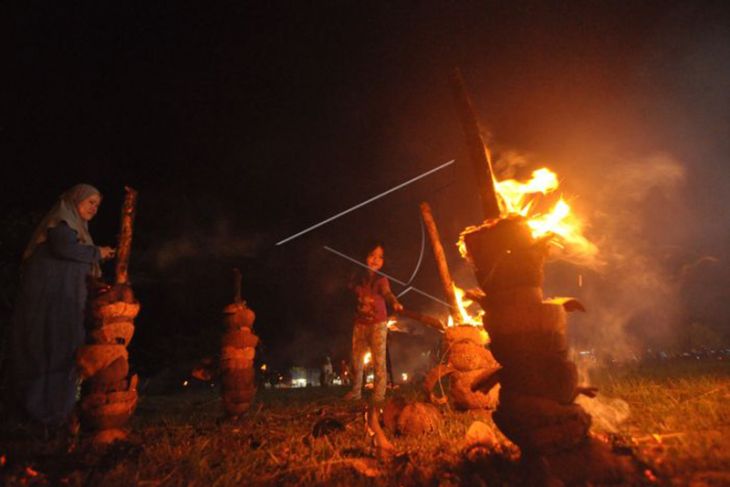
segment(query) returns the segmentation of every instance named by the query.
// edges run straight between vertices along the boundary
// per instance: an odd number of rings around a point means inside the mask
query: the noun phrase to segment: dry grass
[[[488,412],[461,412],[444,409],[444,422],[437,432],[419,437],[393,438],[398,454],[391,462],[379,462],[364,425],[364,405],[340,401],[343,389],[262,390],[246,417],[235,423],[221,420],[221,407],[216,390],[202,387],[197,390],[182,390],[176,395],[143,397],[133,422],[130,441],[116,444],[102,452],[80,445],[67,454],[62,442],[44,442],[16,435],[5,436],[0,445],[7,462],[1,469],[0,480],[10,483],[85,485],[206,485],[437,485],[512,484],[520,475],[509,447],[488,461],[474,464],[464,459],[465,431],[475,419],[491,425]],[[730,414],[730,364],[660,366],[652,369],[617,369],[598,371],[593,379],[607,396],[620,397],[628,403],[632,413],[612,438],[620,438],[630,451],[658,475],[658,483],[682,485],[703,481],[705,485],[729,485],[730,443],[727,437]],[[316,438],[312,434],[313,426],[324,417],[341,422],[344,428]],[[398,391],[415,398],[416,390]],[[598,425],[594,432],[604,433]]]

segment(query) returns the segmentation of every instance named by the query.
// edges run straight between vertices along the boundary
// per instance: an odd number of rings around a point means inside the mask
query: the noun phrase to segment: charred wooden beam
[[[431,211],[430,205],[426,202],[422,202],[420,208],[424,223],[427,230],[439,272],[439,275],[449,304],[452,309],[450,311],[455,321],[460,321],[460,314],[456,312],[459,308],[457,302],[453,282],[449,270],[446,258],[437,227]]]
[[[413,310],[403,309],[399,314],[417,321],[425,325],[435,329],[441,332],[444,332],[446,327],[442,321],[436,318]]]
[[[452,77],[452,86],[454,99],[464,132],[468,151],[478,186],[483,211],[485,219],[499,218],[501,214],[499,203],[494,186],[493,173],[489,153],[482,138],[477,117],[471,101],[465,87],[460,70],[455,68]]]
[[[116,284],[128,284],[128,267],[131,251],[131,247],[133,232],[133,226],[135,214],[137,197],[137,191],[130,187],[125,186],[125,198],[122,207],[120,229],[117,252],[116,265]]]

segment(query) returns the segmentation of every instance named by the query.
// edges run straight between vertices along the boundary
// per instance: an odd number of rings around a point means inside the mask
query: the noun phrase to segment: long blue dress
[[[77,239],[76,232],[63,222],[47,230],[47,240],[38,246],[24,264],[21,287],[14,314],[11,347],[12,368],[16,393],[21,406],[31,418],[49,425],[58,425],[66,420],[75,405],[77,378],[75,360],[75,351],[85,340],[84,317],[87,294],[86,279],[100,259],[100,252],[96,246],[82,244]]]

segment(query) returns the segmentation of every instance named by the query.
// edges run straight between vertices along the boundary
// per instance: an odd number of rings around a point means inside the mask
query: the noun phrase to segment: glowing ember
[[[264,372],[267,370],[267,366],[266,364],[262,364],[260,368],[261,371]]]
[[[364,355],[363,359],[363,363],[364,365],[368,365],[371,361],[372,359],[372,355],[370,351],[369,351]]]

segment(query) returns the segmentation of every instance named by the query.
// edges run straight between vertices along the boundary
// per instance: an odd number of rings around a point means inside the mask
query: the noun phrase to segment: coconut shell
[[[543,302],[544,296],[542,288],[535,286],[527,287],[515,287],[508,289],[502,289],[494,291],[484,297],[483,301],[485,310],[503,307],[530,305],[535,305]]]
[[[246,328],[241,328],[243,329],[230,330],[225,333],[222,338],[222,346],[226,347],[241,348],[239,349],[248,348],[254,348],[257,346],[259,339],[256,335],[252,333],[250,329]]]
[[[95,434],[92,441],[94,445],[99,446],[105,446],[117,441],[125,440],[127,436],[127,432],[121,429],[114,428],[112,429],[106,429],[102,430]]]
[[[124,402],[117,402],[104,404],[96,407],[81,411],[82,415],[82,421],[85,425],[95,429],[106,429],[122,427],[126,423],[136,407],[137,399],[135,394],[134,399]]]
[[[98,344],[118,344],[129,345],[134,334],[134,324],[130,321],[120,321],[106,324],[99,328],[95,329],[90,332],[90,335],[93,341]]]
[[[561,404],[571,404],[575,398],[578,381],[577,366],[568,360],[537,360],[525,364],[521,367],[504,367],[500,372],[500,381],[504,390],[510,393],[522,394],[541,397],[555,401]]]
[[[500,392],[499,405],[494,414],[495,420],[498,416],[509,421],[513,425],[522,429],[536,429],[569,421],[581,421],[590,424],[591,416],[578,404],[563,405],[555,401],[535,396],[507,393],[504,388]]]
[[[529,333],[566,333],[567,317],[565,309],[562,304],[550,302],[542,302],[540,303],[525,303],[513,306],[496,306],[489,308],[485,314],[485,325],[490,333],[503,335]]]
[[[119,357],[110,364],[97,372],[90,378],[88,380],[95,383],[102,384],[118,383],[126,377],[129,371],[129,363],[125,357]]]
[[[253,387],[255,383],[255,374],[254,370],[251,366],[250,368],[236,369],[227,369],[222,375],[222,381],[224,390],[232,389],[249,388]]]
[[[244,302],[239,303],[232,303],[226,306],[223,311],[224,316],[223,318],[224,324],[228,329],[243,328],[251,328],[255,320],[255,312],[246,306]]]
[[[82,395],[87,395],[97,393],[105,393],[127,390],[129,389],[129,382],[126,378],[117,382],[108,384],[98,383],[91,381],[84,381],[81,386]]]
[[[495,333],[491,334],[492,341],[490,345],[491,352],[496,360],[501,364],[505,366],[512,364],[521,364],[534,361],[543,358],[555,358],[565,360],[568,355],[568,341],[565,333],[553,332],[536,332],[532,333],[509,334],[505,335]]]
[[[574,447],[585,440],[590,426],[591,420],[590,416],[578,405],[563,406],[553,402],[521,395],[518,399],[502,400],[497,410],[493,414],[493,420],[504,434],[522,449],[531,452],[545,453]]]
[[[450,393],[454,404],[456,408],[461,410],[482,409],[491,409],[495,408],[498,402],[499,392],[499,387],[494,387],[490,390],[486,392],[472,390],[472,386],[486,375],[490,375],[496,372],[497,368],[482,370],[476,370],[468,372],[457,372],[452,375]]]
[[[484,346],[489,342],[489,337],[482,327],[478,326],[464,325],[458,325],[460,326],[447,327],[445,332],[442,349],[445,351],[456,343],[458,342],[467,341],[479,346]]]
[[[417,403],[409,404],[404,407],[399,416],[397,422],[397,429],[400,434],[407,435],[419,435],[435,431],[441,426],[442,420],[440,413],[436,407],[431,404],[418,402]]]
[[[224,390],[222,394],[224,401],[228,401],[237,403],[244,402],[251,402],[255,396],[256,390],[255,388],[247,388],[243,389],[238,389]]]
[[[460,371],[468,371],[492,367],[497,365],[496,361],[490,352],[482,346],[476,345],[471,342],[460,342],[453,345],[449,351],[448,362],[456,369]]]
[[[80,374],[82,379],[91,377],[100,370],[106,367],[116,360],[121,357],[128,360],[128,353],[124,345],[102,344],[93,344],[91,345],[85,345],[79,348],[77,354],[76,359]]]
[[[132,302],[117,301],[99,306],[92,306],[92,314],[94,319],[104,323],[118,321],[121,317],[125,321],[133,321],[138,314],[140,309],[140,305],[139,302]]]
[[[95,408],[99,407],[107,403],[107,394],[103,393],[92,393],[84,396],[81,400],[80,407],[82,411],[87,410],[91,410]]]
[[[487,295],[496,291],[522,287],[541,287],[544,280],[544,264],[546,256],[545,249],[541,246],[529,249],[504,253],[494,268],[483,271],[477,269],[476,276],[480,286]]]

